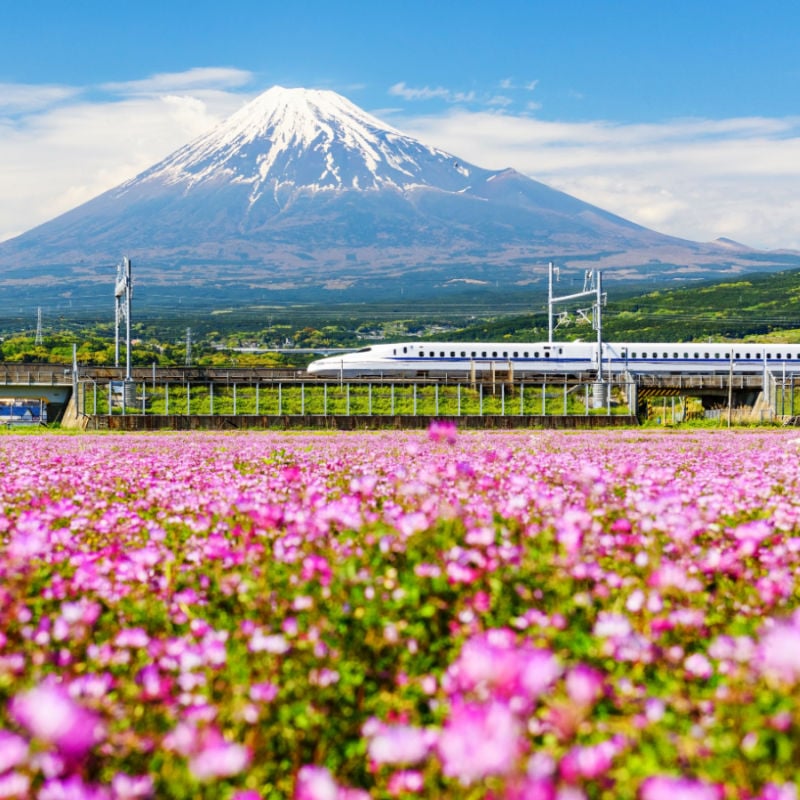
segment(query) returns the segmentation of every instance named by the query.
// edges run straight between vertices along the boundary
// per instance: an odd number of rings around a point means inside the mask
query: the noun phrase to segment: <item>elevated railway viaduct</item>
[[[613,378],[612,390],[625,393],[633,417],[644,405],[660,398],[699,398],[705,409],[756,407],[759,402],[770,416],[794,417],[794,376],[781,383],[781,401],[777,399],[778,378],[762,375],[640,374],[631,373]],[[0,400],[32,399],[46,402],[49,421],[75,421],[78,416],[98,416],[97,395],[106,391],[111,398],[114,387],[125,386],[125,371],[121,368],[96,365],[80,365],[76,371],[68,364],[28,364],[0,362]],[[213,396],[216,386],[220,397],[224,387],[242,387],[261,387],[263,392],[272,389],[288,392],[316,386],[343,387],[342,381],[310,376],[299,370],[240,367],[150,367],[134,367],[127,385],[131,398],[128,415],[158,413],[147,410],[144,400],[160,386],[177,393],[180,387],[202,387]],[[597,379],[594,373],[567,377],[552,375],[526,377],[523,384],[499,373],[492,376],[490,386],[485,380],[482,389],[493,394],[502,389],[509,399],[521,389],[541,385],[543,399],[546,388],[563,387],[565,410],[567,393],[587,392]],[[348,386],[423,386],[469,386],[469,380],[371,378],[346,380]],[[503,417],[515,416],[515,402],[503,401]],[[114,413],[109,400],[105,414]],[[519,417],[527,416],[520,407]]]

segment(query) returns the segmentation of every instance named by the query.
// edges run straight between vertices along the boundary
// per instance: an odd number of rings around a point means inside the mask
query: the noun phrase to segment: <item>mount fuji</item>
[[[137,284],[154,297],[191,296],[252,302],[287,299],[336,300],[425,296],[487,286],[507,288],[539,284],[550,259],[564,266],[603,268],[611,278],[667,280],[787,266],[783,255],[759,253],[725,243],[701,244],[659,234],[510,170],[486,170],[396,131],[332,91],[271,88],[222,123],[131,180],[46,223],[0,245],[0,294],[77,297],[104,294],[113,283],[113,267],[124,254],[132,258]]]

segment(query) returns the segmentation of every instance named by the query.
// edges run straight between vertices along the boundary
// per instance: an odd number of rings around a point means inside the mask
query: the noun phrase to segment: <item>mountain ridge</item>
[[[728,241],[702,244],[660,234],[525,176],[513,169],[487,170],[401,133],[332,91],[272,87],[215,127],[128,181],[38,227],[0,245],[0,290],[43,292],[48,287],[58,295],[96,293],[123,254],[133,258],[139,282],[155,288],[169,286],[239,298],[281,299],[292,298],[390,297],[395,292],[442,292],[455,282],[523,286],[542,282],[548,260],[572,267],[605,269],[611,278],[673,280],[762,269],[784,269],[794,256],[763,254]]]

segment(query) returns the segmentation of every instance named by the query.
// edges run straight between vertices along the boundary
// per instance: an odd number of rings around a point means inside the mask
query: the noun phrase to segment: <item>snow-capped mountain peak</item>
[[[539,281],[546,262],[619,271],[626,279],[649,279],[661,270],[695,276],[752,265],[754,256],[718,245],[700,245],[663,236],[508,169],[494,171],[476,167],[397,131],[332,91],[272,88],[253,100],[228,119],[140,175],[0,247],[0,301],[6,293],[18,305],[20,286],[29,286],[31,302],[42,303],[45,286],[59,299],[67,286],[71,298],[82,292],[94,298],[107,281],[108,266],[127,253],[135,260],[140,287],[150,286],[157,303],[193,291],[221,303],[223,296],[253,304],[256,298],[301,300],[340,297],[352,301],[366,298],[429,297],[457,286],[502,286],[510,293]],[[783,254],[774,262],[786,268]]]
[[[209,181],[248,185],[251,205],[266,192],[273,195],[279,188],[285,197],[287,189],[308,190],[359,190],[392,187],[402,190],[415,186],[432,184],[447,191],[461,191],[472,169],[447,153],[431,148],[385,124],[333,91],[273,87],[250,102],[221,124],[138,177],[138,181],[157,181],[169,184],[185,184],[189,190],[195,185]]]

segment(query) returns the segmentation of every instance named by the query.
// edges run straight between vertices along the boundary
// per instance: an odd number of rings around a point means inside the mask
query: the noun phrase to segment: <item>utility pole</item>
[[[598,364],[598,382],[603,383],[602,364],[602,306],[603,302],[602,287],[602,273],[598,270],[594,271],[596,288],[595,314],[594,316],[595,328],[597,332]]]
[[[129,258],[124,257],[122,263],[117,265],[117,273],[115,287],[115,367],[119,367],[119,348],[120,338],[119,331],[121,321],[124,317],[126,324],[126,368],[125,381],[131,381],[131,309],[132,287],[131,262]]]
[[[191,366],[192,360],[192,349],[191,328],[187,327],[186,332],[186,343],[185,366]]]

